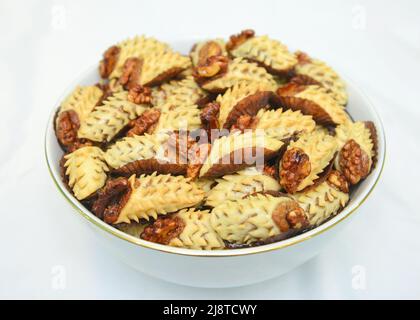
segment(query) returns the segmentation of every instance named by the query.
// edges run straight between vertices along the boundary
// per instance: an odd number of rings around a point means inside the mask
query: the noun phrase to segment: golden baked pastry
[[[176,213],[160,217],[152,224],[144,229],[140,238],[150,241],[177,247],[201,250],[206,250],[223,249],[225,245],[222,239],[214,230],[210,222],[211,214],[208,210],[185,209]]]
[[[65,175],[68,176],[68,184],[77,199],[82,200],[90,196],[104,185],[107,178],[107,174],[108,168],[104,160],[104,153],[99,147],[87,146],[78,149],[71,153],[64,156],[65,161],[64,165],[65,171]]]
[[[286,196],[282,196],[276,197],[271,195],[257,194],[238,200],[229,200],[224,202],[212,210],[211,223],[214,228],[221,238],[231,243],[248,244],[257,241],[266,240],[283,232],[287,232],[291,229],[298,229],[307,225],[307,218],[302,208],[298,205],[296,201]]]
[[[221,38],[199,41],[192,47],[188,55],[175,52],[166,44],[150,37],[138,36],[125,40],[107,49],[99,65],[100,82],[78,86],[61,102],[54,121],[56,136],[63,153],[60,163],[63,181],[75,198],[98,218],[123,232],[144,240],[175,247],[199,250],[223,250],[260,245],[282,240],[316,227],[340,213],[350,200],[352,188],[368,176],[375,166],[378,144],[375,127],[371,121],[353,121],[345,108],[348,99],[345,84],[339,75],[325,63],[301,52],[291,53],[284,44],[267,36],[256,36],[253,30],[248,29],[226,40]]]

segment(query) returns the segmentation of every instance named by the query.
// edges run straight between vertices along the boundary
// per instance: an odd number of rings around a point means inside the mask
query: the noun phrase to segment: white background
[[[419,214],[420,152],[419,148],[420,110],[420,1],[226,1],[51,1],[2,1],[0,8],[0,298],[69,298],[208,299],[357,298],[420,298],[420,218]],[[388,145],[386,166],[382,179],[373,194],[339,236],[321,255],[281,278],[248,287],[218,290],[190,288],[166,283],[138,273],[121,263],[96,243],[85,222],[78,217],[55,188],[47,172],[43,152],[43,136],[47,118],[57,99],[72,80],[87,68],[98,61],[103,51],[111,45],[131,35],[144,33],[166,41],[196,37],[228,36],[245,28],[253,28],[260,34],[267,33],[294,48],[299,48],[325,60],[355,81],[372,99],[384,121]],[[353,273],[360,265],[366,276],[366,288],[352,286]],[[65,289],[56,289],[53,278],[58,269],[66,272]]]

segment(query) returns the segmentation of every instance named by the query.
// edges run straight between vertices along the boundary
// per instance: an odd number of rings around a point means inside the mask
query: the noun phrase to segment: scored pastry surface
[[[136,58],[143,59],[147,56],[152,55],[156,52],[170,51],[169,45],[151,37],[147,37],[143,36],[136,36],[132,38],[125,40],[117,44],[120,50],[114,70],[110,73],[110,78],[118,78],[123,74],[124,64],[128,58]]]
[[[280,108],[276,110],[271,110],[261,109],[256,116],[257,120],[255,127],[255,129],[263,129],[268,137],[279,139],[286,139],[298,133],[311,133],[315,128],[316,124],[312,117],[307,115],[303,115],[300,111],[284,110]]]
[[[224,94],[220,95],[216,98],[216,102],[220,104],[219,123],[219,127],[222,128],[227,119],[229,114],[236,105],[243,99],[259,91],[271,91],[275,90],[275,86],[269,83],[265,82],[251,82],[243,81],[239,82],[227,90]]]
[[[146,134],[139,136],[135,135],[131,137],[125,137],[114,144],[106,150],[104,157],[108,165],[113,168],[118,168],[137,160],[142,160],[155,158],[159,156],[163,156],[163,148],[162,144],[168,139],[168,135],[163,134],[159,135],[150,135],[146,133]]]
[[[242,57],[256,61],[266,66],[275,73],[286,73],[292,69],[296,65],[298,61],[294,54],[291,53],[284,44],[276,40],[271,39],[267,36],[257,36],[248,39],[230,52],[235,57]]]
[[[129,121],[134,119],[141,115],[144,111],[148,109],[148,105],[140,105],[133,103],[128,100],[128,93],[125,91],[116,93],[107,99],[102,105],[95,108],[81,125],[78,131],[78,137],[87,139],[98,142],[108,142],[112,140],[116,134],[120,132],[129,122]]]
[[[100,148],[92,146],[87,146],[78,149],[71,153],[64,156],[65,160],[64,166],[66,175],[68,176],[68,186],[72,189],[75,196],[78,200],[82,200],[88,197],[98,190],[104,185],[107,178],[107,174],[108,168],[104,160],[104,156],[103,152]]]
[[[329,91],[336,100],[342,105],[346,105],[348,100],[348,94],[347,96],[346,86],[344,82],[338,74],[329,66],[324,62],[320,60],[316,59],[310,59],[310,61],[304,63],[300,63],[296,65],[295,70],[296,74],[308,76],[318,82]]]
[[[338,213],[338,211],[346,205],[349,199],[349,194],[341,191],[335,188],[326,181],[319,185],[306,191],[294,194],[294,197],[307,214],[310,225],[317,226],[332,216]]]
[[[280,191],[280,186],[277,180],[265,174],[254,174],[250,175],[238,173],[239,174],[226,175],[216,180],[217,184],[208,192],[206,202],[205,204],[209,206],[215,207],[227,200],[241,199],[245,196],[252,193],[270,190],[271,191]]]
[[[75,111],[78,116],[80,123],[83,123],[87,117],[95,107],[101,97],[103,93],[101,89],[96,86],[77,86],[66,98],[61,104],[60,108],[59,113],[66,111],[71,110]],[[58,122],[58,116],[57,119]]]
[[[170,246],[181,247],[200,250],[208,250],[223,249],[225,246],[223,240],[214,230],[210,222],[211,215],[208,210],[184,209],[174,214],[178,217],[182,219],[185,225],[181,233],[176,237],[170,240],[169,244]]]
[[[163,215],[168,213],[177,211],[184,208],[191,207],[199,203],[203,200],[205,194],[203,190],[199,189],[197,185],[189,179],[182,176],[160,175],[153,174],[151,175],[143,175],[138,178],[134,175],[129,178],[129,182],[131,187],[131,193],[128,200],[120,212],[116,223],[124,222],[129,223],[133,219],[136,223],[140,219],[144,219],[148,220],[152,218],[156,219],[159,214]]]
[[[255,63],[251,63],[242,58],[236,58],[229,62],[227,72],[219,77],[214,78],[216,79],[211,79],[201,86],[206,90],[218,92],[223,91],[231,87],[240,81],[266,83],[267,85],[275,87],[276,83],[272,75],[267,72],[264,68],[260,67]]]
[[[218,165],[234,166],[237,164],[242,165],[245,161],[247,162],[245,166],[239,167],[238,171],[243,168],[254,164],[258,157],[254,157],[251,151],[253,149],[258,149],[258,155],[264,158],[267,156],[266,151],[274,153],[279,150],[284,143],[278,140],[270,138],[259,132],[249,131],[243,133],[235,132],[227,136],[225,136],[215,140],[211,148],[209,156],[206,158],[200,171],[200,177],[207,177],[213,166]],[[234,152],[236,152],[234,159],[229,158]],[[244,150],[248,153],[244,155],[240,150]],[[258,159],[266,161],[268,159]]]
[[[292,141],[289,145],[287,149],[288,150],[295,148],[302,150],[309,157],[310,165],[310,172],[299,184],[297,188],[297,192],[313,184],[322,172],[328,165],[333,158],[335,153],[337,150],[337,142],[335,138],[321,131],[316,130],[311,133],[301,135],[297,141]]]
[[[257,195],[238,200],[228,200],[219,205],[212,210],[211,223],[213,227],[216,231],[223,239],[232,243],[241,243],[239,244],[250,243],[260,240],[264,240],[270,237],[280,234],[281,231],[274,221],[272,215],[281,202],[293,202],[293,200],[287,197],[276,197],[269,195],[257,194]]]

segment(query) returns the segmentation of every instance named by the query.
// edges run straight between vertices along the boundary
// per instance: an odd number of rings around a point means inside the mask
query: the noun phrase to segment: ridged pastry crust
[[[310,225],[316,226],[319,225],[327,219],[336,214],[346,205],[349,199],[349,194],[338,189],[332,186],[329,182],[325,181],[319,185],[306,191],[297,193],[293,196],[299,204],[305,211],[307,214]]]
[[[161,101],[160,105],[165,104],[167,109],[167,106],[177,106],[175,107],[184,106],[189,106],[197,104],[198,101],[206,96],[207,94],[194,80],[192,76],[188,76],[188,77],[182,80],[178,81],[171,81],[170,83],[162,85],[161,89],[164,93],[166,98]]]
[[[319,123],[325,125],[339,125],[351,121],[343,106],[338,103],[327,91],[326,89],[317,85],[307,85],[298,92],[292,92],[291,94],[285,93],[280,93],[280,98],[284,107],[290,108],[294,110],[300,110],[305,114],[310,115]]]
[[[276,40],[271,39],[267,36],[259,36],[255,37],[251,37],[230,52],[233,57],[242,57],[257,62],[265,67],[270,73],[279,74],[286,74],[294,68],[298,61],[294,54],[291,53],[284,44]]]
[[[116,222],[117,224],[123,222],[130,223],[131,219],[137,222],[142,218],[148,220],[152,218],[156,219],[159,213],[163,215],[168,213],[177,211],[184,208],[191,207],[201,202],[204,197],[204,191],[198,188],[196,184],[189,179],[181,176],[161,175],[151,174],[153,175],[143,175],[138,179],[134,175],[129,178],[129,182],[131,187],[131,193],[128,200],[125,204],[120,213]]]
[[[200,171],[200,177],[219,177],[228,174],[233,173],[252,165],[259,161],[265,161],[274,156],[284,143],[278,140],[270,138],[259,132],[254,132],[248,131],[244,133],[236,132],[215,140],[211,148],[210,154],[205,161]]]
[[[125,91],[115,93],[105,101],[102,105],[95,108],[81,125],[78,131],[78,137],[87,139],[98,142],[108,142],[127,125],[129,121],[134,119],[141,115],[144,111],[149,108],[145,105],[138,105],[129,101],[127,95],[129,94]]]
[[[297,64],[295,68],[295,73],[298,75],[303,75],[309,77],[314,80],[320,83],[323,87],[327,89],[337,102],[342,105],[346,105],[348,100],[348,96],[346,90],[346,86],[344,82],[337,73],[329,66],[325,62],[315,59],[311,59],[302,63]]]
[[[370,130],[366,127],[365,123],[361,121],[356,122],[349,122],[345,124],[339,126],[335,129],[337,142],[338,144],[338,149],[341,149],[344,145],[347,142],[351,139],[355,140],[359,144],[363,151],[367,153],[371,160],[375,155],[374,148],[374,144],[371,138],[371,134]]]
[[[117,44],[120,50],[116,64],[116,65],[109,78],[119,78],[122,74],[125,61],[129,58],[138,58],[142,60],[147,56],[153,55],[157,52],[162,52],[171,51],[168,45],[155,39],[150,37],[140,36],[136,36],[136,37],[129,39],[123,41]]]
[[[164,131],[188,130],[192,130],[200,128],[201,124],[200,115],[200,110],[197,105],[181,105],[177,107],[172,107],[174,106],[166,104],[161,108],[162,112],[157,125],[154,132],[158,133]]]
[[[275,86],[269,83],[265,82],[260,83],[258,82],[248,82],[240,82],[236,84],[231,88],[228,89],[223,95],[219,95],[216,100],[220,106],[219,120],[219,124],[220,128],[223,128],[225,123],[228,118],[230,113],[238,104],[242,100],[258,92],[267,91],[271,91],[275,90]]]
[[[166,173],[179,174],[186,170],[186,163],[183,169],[182,166],[172,162],[164,156],[165,148],[163,144],[167,141],[169,136],[165,134],[154,135],[144,134],[146,135],[139,136],[135,135],[131,137],[126,137],[118,141],[106,150],[104,158],[115,174],[116,173],[126,176],[130,176],[133,174],[153,173],[155,170],[159,173]]]
[[[310,173],[300,182],[296,188],[296,191],[300,191],[313,184],[315,181],[332,160],[337,149],[337,142],[335,138],[321,131],[316,130],[311,133],[301,135],[297,141],[293,141],[289,144],[285,154],[286,155],[287,151],[293,149],[298,149],[308,156],[310,165]],[[281,162],[284,162],[284,155]],[[289,189],[288,192],[292,192]]]
[[[271,75],[263,68],[254,63],[250,63],[242,58],[237,58],[228,63],[228,69],[226,73],[209,80],[205,82],[202,86],[205,90],[212,92],[223,92],[227,89],[233,86],[237,83],[241,81],[262,83],[265,83],[269,86],[275,87],[276,83],[272,75]]]
[[[255,127],[255,129],[262,129],[268,137],[281,140],[289,138],[296,134],[309,133],[313,131],[316,125],[311,116],[303,115],[300,111],[284,110],[280,108],[276,110],[271,110],[261,109],[256,116],[257,120]]]
[[[249,175],[238,173],[239,174],[226,175],[219,179],[216,179],[217,185],[211,189],[209,193],[207,194],[206,205],[215,207],[221,204],[227,200],[241,199],[245,196],[252,193],[270,190],[271,191],[279,191],[281,187],[275,179],[265,174],[255,174]]]
[[[101,97],[103,93],[101,89],[96,86],[77,86],[66,98],[61,104],[59,114],[65,111],[71,110],[76,112],[80,123],[83,123],[88,116],[95,107]]]
[[[226,246],[221,238],[214,230],[210,223],[211,213],[207,210],[185,209],[173,214],[177,217],[181,218],[184,223],[184,227],[181,233],[168,243],[170,246],[201,250],[209,250],[222,249]]]
[[[174,77],[181,72],[191,66],[191,62],[189,58],[178,53],[170,51],[164,49],[160,51],[156,51],[149,55],[145,57],[141,68],[140,77],[140,84],[146,86],[152,86],[160,84],[165,81]]]
[[[335,168],[340,171],[343,172],[351,184],[355,184],[367,176],[375,164],[377,144],[376,131],[373,122],[359,122],[347,123],[339,126],[335,129],[339,153],[335,161]]]
[[[211,214],[211,223],[214,229],[219,234],[221,238],[231,243],[246,244],[257,241],[264,240],[282,233],[279,227],[273,219],[273,214],[280,204],[285,203],[294,203],[295,201],[288,197],[275,197],[270,195],[256,194],[256,195],[237,200],[226,201],[213,209]]]
[[[107,174],[108,168],[104,160],[104,156],[103,152],[100,148],[92,146],[86,146],[64,156],[66,161],[64,162],[65,173],[68,177],[68,184],[77,199],[82,200],[87,198],[103,186],[107,178]]]

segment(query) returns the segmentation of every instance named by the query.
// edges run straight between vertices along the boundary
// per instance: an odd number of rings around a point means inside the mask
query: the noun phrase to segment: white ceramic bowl
[[[136,269],[146,274],[175,283],[192,286],[203,287],[229,287],[240,286],[259,282],[273,278],[285,273],[304,263],[318,254],[323,248],[339,231],[349,216],[357,210],[362,203],[366,200],[378,181],[384,166],[385,150],[385,136],[381,121],[375,109],[365,95],[350,81],[346,80],[349,96],[348,111],[355,120],[369,120],[374,122],[378,132],[378,163],[367,179],[361,182],[353,193],[347,206],[340,214],[318,227],[300,235],[278,242],[258,247],[232,250],[205,251],[176,248],[149,242],[129,235],[112,227],[96,217],[89,211],[67,190],[60,177],[59,161],[63,153],[55,137],[53,121],[57,106],[76,85],[90,85],[96,83],[99,79],[96,65],[82,75],[74,82],[57,102],[53,109],[47,126],[45,140],[45,152],[48,168],[52,178],[61,194],[65,197],[79,215],[84,218],[98,237],[117,257]],[[188,52],[192,42],[184,42],[173,47],[181,52]]]

